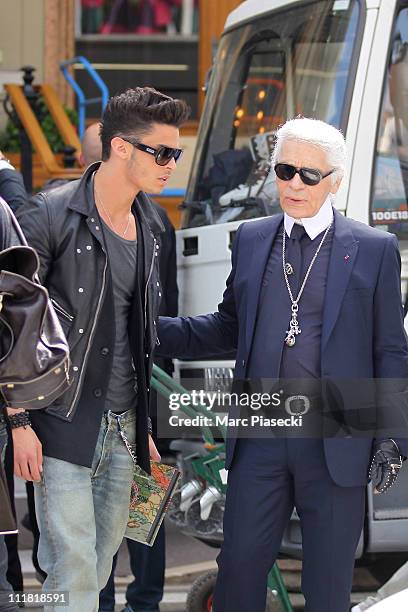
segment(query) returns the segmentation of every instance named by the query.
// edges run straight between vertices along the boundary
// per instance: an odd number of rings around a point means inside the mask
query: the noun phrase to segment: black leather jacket
[[[100,164],[96,163],[90,166],[79,181],[74,181],[45,193],[40,193],[33,198],[29,205],[19,210],[19,221],[28,241],[37,251],[41,259],[40,280],[46,286],[69,342],[74,380],[70,388],[62,397],[47,408],[46,412],[67,421],[72,421],[80,399],[87,367],[93,367],[88,362],[103,303],[109,291],[110,275],[102,228],[96,207],[87,197],[87,181]],[[161,220],[147,196],[141,192],[135,200],[132,210],[136,219],[138,234],[138,251],[134,298],[129,321],[130,346],[138,382],[137,437],[137,453],[140,465],[148,470],[147,430],[149,386],[153,362],[153,352],[157,339],[156,324],[161,294],[159,271],[160,234],[165,230]],[[102,379],[111,373],[107,371],[98,373]]]

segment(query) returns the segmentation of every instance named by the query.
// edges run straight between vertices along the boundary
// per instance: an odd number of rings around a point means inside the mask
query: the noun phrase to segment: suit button
[[[245,367],[245,362],[246,364],[245,360],[242,360],[242,366]]]
[[[101,353],[103,356],[107,356],[109,353],[110,352],[108,347],[104,347],[101,349]]]
[[[102,395],[102,390],[99,388],[95,388],[97,389],[94,389],[93,393],[96,398],[100,398]]]

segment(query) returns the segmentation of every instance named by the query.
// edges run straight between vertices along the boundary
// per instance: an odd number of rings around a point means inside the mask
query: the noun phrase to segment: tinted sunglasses
[[[335,169],[331,170],[325,174],[322,174],[319,170],[307,168],[297,168],[293,165],[282,163],[277,163],[274,168],[277,177],[284,181],[289,181],[294,178],[295,174],[299,174],[300,178],[305,185],[314,186],[320,183],[321,180],[334,173]]]
[[[184,150],[170,147],[162,146],[156,149],[154,148],[134,140],[128,138],[122,137],[122,139],[131,144],[137,149],[144,152],[154,156],[156,163],[160,166],[165,166],[170,162],[173,157],[176,163],[180,158]]]

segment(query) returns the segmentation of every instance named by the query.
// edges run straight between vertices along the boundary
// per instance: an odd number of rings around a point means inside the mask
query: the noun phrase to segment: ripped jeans
[[[44,457],[42,483],[35,483],[35,498],[37,519],[40,531],[38,558],[41,568],[48,574],[43,586],[43,592],[58,590],[68,592],[70,604],[62,609],[66,612],[98,612],[99,593],[108,580],[112,566],[112,560],[122,541],[128,517],[130,490],[133,474],[133,462],[120,434],[120,426],[129,440],[135,440],[136,410],[132,409],[119,415],[109,412],[104,413],[94,455],[92,469],[50,457]],[[60,612],[61,608],[46,604],[43,612]]]

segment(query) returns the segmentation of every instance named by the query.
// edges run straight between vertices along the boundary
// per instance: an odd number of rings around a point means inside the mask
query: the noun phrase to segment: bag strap
[[[12,246],[23,246],[27,247],[35,253],[38,263],[37,271],[33,276],[33,280],[40,285],[41,285],[40,279],[38,273],[38,271],[40,264],[39,258],[37,252],[31,247],[28,244],[24,234],[13,212],[1,196],[0,197],[0,230],[2,233],[3,240],[0,251],[4,251]],[[18,240],[19,245],[12,245],[12,235],[13,231]]]
[[[10,214],[9,213],[10,209],[1,196],[0,199],[0,206],[4,214],[0,214],[0,225],[2,242],[1,245],[1,250],[3,250],[10,246],[11,240],[11,227],[12,227]]]

